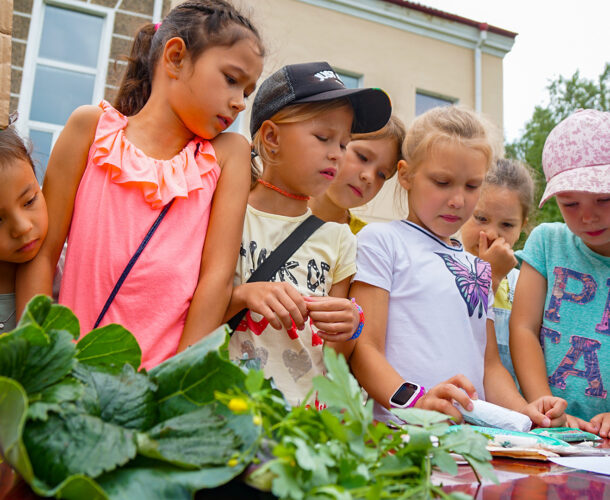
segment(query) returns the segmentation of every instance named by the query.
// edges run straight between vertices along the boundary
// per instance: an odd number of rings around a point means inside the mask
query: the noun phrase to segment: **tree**
[[[549,133],[559,122],[578,109],[595,109],[605,111],[610,110],[610,63],[606,63],[605,68],[597,80],[582,78],[577,70],[571,78],[560,77],[549,84],[547,88],[549,95],[549,106],[536,106],[531,119],[526,123],[524,132],[521,138],[512,143],[506,144],[506,156],[520,160],[530,165],[536,173],[537,189],[536,200],[540,199],[545,187],[545,180],[542,168],[542,154],[544,143]],[[538,224],[544,222],[563,221],[554,198],[548,202],[535,214],[533,223]]]

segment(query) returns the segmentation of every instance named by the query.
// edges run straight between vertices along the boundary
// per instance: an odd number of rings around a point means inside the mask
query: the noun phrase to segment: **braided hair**
[[[149,23],[143,26],[135,36],[128,61],[128,65],[115,100],[114,106],[118,111],[127,116],[133,115],[140,111],[150,96],[154,72],[158,61],[168,40],[178,36],[183,40],[192,62],[205,50],[214,46],[230,46],[242,39],[250,37],[257,42],[260,53],[264,56],[264,49],[258,32],[251,22],[226,0],[191,0],[178,5],[170,12],[160,25]]]

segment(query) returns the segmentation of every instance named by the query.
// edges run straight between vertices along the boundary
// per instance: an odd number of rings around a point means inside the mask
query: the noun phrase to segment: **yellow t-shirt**
[[[231,339],[229,349],[231,360],[258,358],[267,377],[271,377],[291,405],[301,404],[311,389],[313,377],[324,373],[322,343],[317,336],[315,327],[308,323],[303,331],[291,332],[292,338],[286,329],[276,330],[260,315],[249,311]],[[314,232],[280,269],[271,281],[280,281],[292,284],[304,296],[327,296],[333,284],[356,274],[356,239],[347,225],[327,222]],[[253,272],[288,235],[311,214],[310,210],[298,217],[289,217],[262,212],[248,205],[246,213],[239,257],[234,278],[234,285],[245,283]]]
[[[349,227],[353,234],[356,235],[361,229],[367,225],[367,222],[366,222],[353,214],[353,213],[349,212],[349,216],[350,218],[349,223]]]
[[[497,290],[495,294],[495,299],[492,307],[508,310],[512,310],[512,304],[509,298],[509,283],[507,278],[504,278],[500,283]]]

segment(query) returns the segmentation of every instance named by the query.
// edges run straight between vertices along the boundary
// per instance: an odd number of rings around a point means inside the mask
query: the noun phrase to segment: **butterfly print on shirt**
[[[438,256],[442,258],[446,266],[455,277],[455,281],[458,289],[467,306],[468,312],[471,318],[478,305],[478,318],[482,318],[483,310],[487,313],[488,307],[488,303],[489,289],[491,285],[491,267],[487,262],[482,260],[477,257],[474,258],[474,269],[471,262],[467,260],[467,265],[448,254],[435,252]]]

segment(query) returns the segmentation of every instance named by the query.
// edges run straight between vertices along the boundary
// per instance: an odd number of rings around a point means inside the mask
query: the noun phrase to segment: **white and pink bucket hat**
[[[605,112],[588,109],[575,112],[558,124],[547,137],[542,154],[542,164],[547,184],[539,205],[540,207],[553,196],[562,192],[571,191],[597,193],[610,193],[610,112]]]

